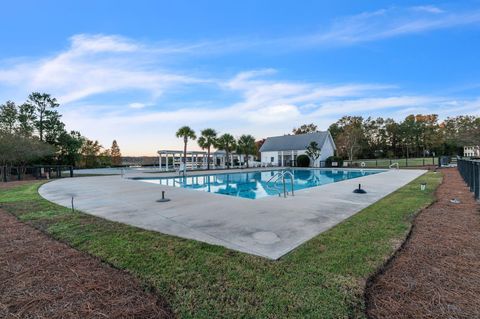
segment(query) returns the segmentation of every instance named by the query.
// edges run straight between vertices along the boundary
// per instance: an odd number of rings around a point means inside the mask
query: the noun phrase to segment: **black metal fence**
[[[476,200],[480,199],[480,160],[473,160],[459,159],[457,162],[457,166],[461,176],[465,181],[469,187],[471,192],[474,192]]]
[[[65,165],[31,165],[29,166],[0,166],[0,182],[5,182],[18,180],[31,179],[46,179],[68,177],[73,177],[73,167]]]
[[[402,167],[412,167],[439,166],[439,157],[423,157],[421,158],[407,158],[385,159],[362,159],[350,161],[351,160],[342,160],[342,166],[345,167],[371,168],[387,168],[391,166]]]

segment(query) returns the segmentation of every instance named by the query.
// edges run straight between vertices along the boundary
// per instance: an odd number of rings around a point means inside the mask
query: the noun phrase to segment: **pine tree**
[[[115,139],[112,143],[112,145],[110,150],[110,154],[112,159],[112,163],[114,166],[118,166],[122,165],[122,157],[121,152],[116,140]]]

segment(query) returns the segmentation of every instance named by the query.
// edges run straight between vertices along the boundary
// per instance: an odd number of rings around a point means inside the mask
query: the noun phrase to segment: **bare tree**
[[[337,141],[337,147],[341,153],[348,156],[349,160],[353,160],[356,155],[361,148],[361,141],[363,136],[363,132],[361,128],[354,125],[350,125],[345,127],[342,133],[338,136]]]

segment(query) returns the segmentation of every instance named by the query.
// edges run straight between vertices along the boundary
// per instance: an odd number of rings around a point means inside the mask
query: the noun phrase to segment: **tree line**
[[[27,164],[36,164],[69,165],[79,167],[98,167],[122,165],[122,161],[120,148],[114,139],[110,149],[105,149],[98,141],[90,140],[77,131],[67,131],[58,110],[60,106],[56,99],[45,93],[33,92],[22,105],[9,100],[0,106],[0,167],[15,166],[23,170]],[[462,155],[463,146],[480,145],[480,117],[460,115],[440,121],[437,114],[419,114],[407,116],[399,122],[391,118],[351,116],[344,116],[328,127],[337,147],[337,155],[347,159],[362,158],[378,158],[413,157],[449,155]],[[227,160],[234,151],[245,156],[256,155],[264,140],[255,141],[253,135],[245,134],[236,139],[229,133],[219,135],[213,128],[207,128],[201,131],[197,142],[199,146],[207,151],[209,158],[212,147],[226,152]],[[183,126],[176,132],[176,136],[183,139],[185,163],[188,141],[197,139],[196,132],[187,126]],[[293,129],[292,134],[302,134],[317,131],[317,126],[312,122]],[[309,145],[313,157],[316,153],[319,146]]]
[[[202,130],[198,138],[197,143],[202,149],[207,150],[207,158],[210,159],[211,148],[214,148],[225,151],[227,160],[230,158],[230,154],[234,151],[245,156],[247,168],[249,166],[248,159],[248,155],[257,155],[257,144],[254,137],[248,134],[241,135],[238,139],[235,139],[233,135],[226,133],[219,135],[213,128],[207,128]],[[188,126],[180,127],[176,133],[177,138],[182,138],[184,143],[184,148],[183,163],[186,163],[187,144],[189,140],[196,140],[197,138],[195,131]],[[208,159],[207,164],[207,169],[210,169],[210,162]],[[227,169],[234,163],[227,162]]]
[[[59,104],[56,99],[46,93],[32,92],[24,103],[18,104],[12,101],[8,101],[0,105],[0,165],[3,169],[11,167],[16,167],[18,171],[24,171],[27,164],[69,165],[79,167],[91,167],[117,165],[121,165],[121,153],[117,142],[113,141],[111,149],[105,149],[96,141],[90,140],[77,131],[67,131],[62,120],[62,115],[58,112]]]
[[[336,144],[338,155],[346,159],[365,158],[402,158],[446,155],[463,155],[463,146],[480,145],[480,117],[464,115],[449,117],[440,122],[437,114],[419,114],[406,116],[402,121],[396,121],[391,118],[364,118],[360,116],[344,116],[329,126],[329,130]],[[292,134],[302,134],[317,131],[317,126],[313,123],[304,125],[293,129]]]

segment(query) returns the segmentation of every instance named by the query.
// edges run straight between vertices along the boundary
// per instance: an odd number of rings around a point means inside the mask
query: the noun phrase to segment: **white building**
[[[480,157],[480,146],[464,146],[464,157]]]
[[[296,159],[298,155],[305,154],[308,145],[313,141],[317,142],[321,154],[315,163],[310,163],[311,166],[318,166],[329,157],[334,155],[336,147],[332,137],[329,131],[324,131],[322,132],[316,132],[298,135],[288,135],[272,137],[267,138],[260,149],[262,164],[269,164],[277,166],[291,166],[296,164]]]

